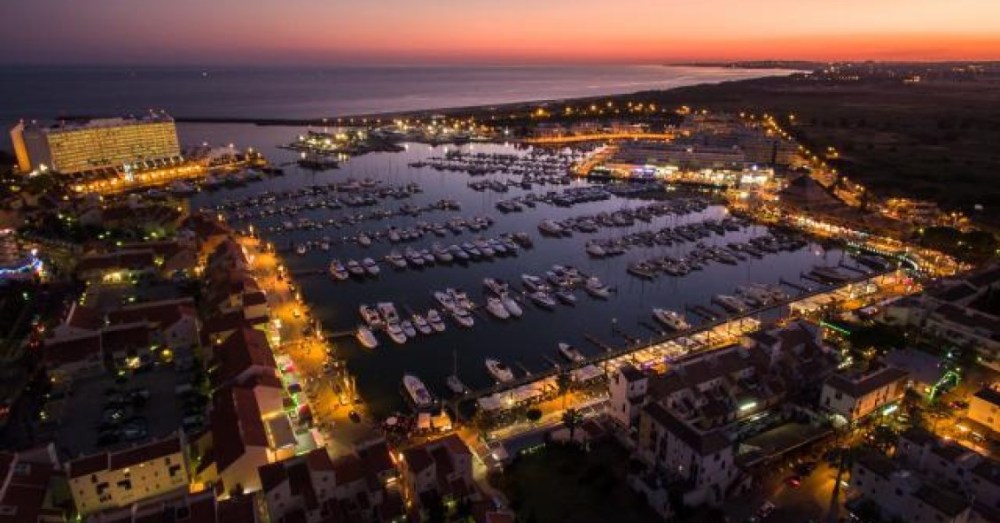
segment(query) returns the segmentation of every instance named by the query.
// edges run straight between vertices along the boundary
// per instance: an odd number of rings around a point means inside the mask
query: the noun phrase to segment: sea
[[[101,116],[138,114],[149,109],[162,109],[177,117],[249,118],[254,119],[294,119],[336,117],[350,115],[598,96],[788,74],[793,71],[777,70],[648,65],[609,66],[497,66],[463,67],[429,66],[304,68],[300,67],[37,67],[20,66],[0,68],[0,123],[10,124],[19,120],[50,120],[73,115]]]
[[[494,357],[510,365],[517,375],[543,370],[559,359],[557,344],[566,341],[591,356],[602,350],[586,339],[587,335],[615,346],[627,343],[620,331],[640,340],[653,338],[651,308],[661,307],[683,312],[691,305],[709,306],[714,294],[733,292],[736,286],[747,282],[776,283],[781,279],[796,281],[815,265],[851,263],[843,252],[813,244],[797,251],[771,254],[731,266],[716,263],[683,277],[661,276],[653,281],[642,281],[625,272],[628,262],[657,255],[683,256],[694,244],[634,249],[617,258],[593,259],[584,252],[585,241],[725,216],[727,210],[718,204],[688,215],[659,217],[652,223],[557,239],[540,236],[537,224],[546,217],[556,219],[636,207],[649,203],[622,197],[565,208],[542,203],[521,213],[503,214],[494,208],[498,200],[564,187],[511,188],[507,193],[473,191],[468,182],[484,178],[410,165],[458,148],[463,152],[528,155],[532,150],[512,143],[450,145],[404,144],[404,151],[371,153],[344,161],[339,169],[317,172],[297,166],[298,153],[280,147],[306,131],[305,127],[230,123],[180,123],[177,128],[182,144],[228,144],[260,150],[286,173],[240,187],[198,192],[190,198],[194,209],[214,209],[220,204],[258,194],[368,178],[390,185],[417,184],[423,191],[407,200],[387,200],[379,205],[390,210],[405,204],[421,206],[446,198],[458,201],[462,210],[370,221],[335,229],[278,234],[267,231],[285,218],[254,219],[255,231],[280,246],[329,236],[335,244],[329,253],[316,249],[304,255],[283,254],[291,272],[305,274],[298,283],[304,299],[327,332],[348,331],[359,325],[358,305],[391,300],[402,313],[437,307],[432,292],[452,287],[466,291],[475,302],[483,302],[483,278],[501,278],[518,287],[522,273],[542,275],[555,264],[575,266],[617,289],[609,300],[595,300],[578,290],[578,304],[544,311],[528,303],[521,319],[502,321],[477,314],[474,328],[464,329],[449,321],[446,332],[396,345],[381,333],[377,349],[364,349],[351,336],[335,340],[336,350],[356,376],[359,390],[372,412],[384,416],[407,408],[399,388],[402,374],[415,373],[439,396],[448,397],[444,378],[456,370],[466,384],[474,388],[492,385],[483,360]],[[122,114],[160,107],[179,117],[260,118],[305,118],[613,94],[787,73],[776,71],[648,66],[606,67],[335,68],[331,69],[101,68],[8,68],[0,71],[0,120],[47,119],[70,114]],[[385,263],[377,280],[335,282],[325,273],[332,258],[382,260],[395,246],[382,241],[366,248],[348,240],[363,231],[480,215],[488,215],[496,221],[488,231],[439,239],[446,244],[516,232],[530,233],[536,246],[516,256],[465,265],[437,266],[420,270],[392,271]],[[721,245],[768,233],[757,225],[704,240],[709,245]],[[312,209],[299,216],[321,221],[371,209]],[[429,235],[412,246],[428,249],[437,238]],[[513,174],[486,174],[485,179],[513,180]],[[687,312],[688,320],[697,325],[699,317]]]

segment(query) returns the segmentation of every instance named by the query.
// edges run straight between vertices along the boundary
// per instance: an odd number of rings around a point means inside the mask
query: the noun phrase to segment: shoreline
[[[689,89],[715,85],[757,81],[778,78],[784,78],[807,71],[803,69],[755,67],[735,67],[722,64],[693,64],[662,64],[669,67],[690,67],[723,68],[754,70],[773,69],[779,73],[751,78],[702,82],[693,84],[676,86],[663,89],[650,89],[614,94],[607,94],[581,97],[545,98],[513,102],[407,110],[349,114],[336,116],[301,118],[272,118],[205,116],[174,116],[176,123],[219,124],[245,124],[261,126],[330,126],[345,125],[343,120],[360,119],[390,120],[400,118],[426,118],[436,115],[450,116],[457,114],[466,114],[500,110],[505,111],[541,107],[556,103],[583,103],[612,100],[652,93],[665,93],[680,89]],[[84,120],[108,117],[108,115],[92,114],[61,116],[66,120]]]

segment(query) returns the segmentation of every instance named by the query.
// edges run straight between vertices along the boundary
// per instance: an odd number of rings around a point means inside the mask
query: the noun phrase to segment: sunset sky
[[[585,63],[604,62],[653,63],[681,60],[792,59],[877,59],[898,60],[947,59],[1000,59],[1000,0],[350,0],[0,0],[0,63],[77,64],[227,64]]]

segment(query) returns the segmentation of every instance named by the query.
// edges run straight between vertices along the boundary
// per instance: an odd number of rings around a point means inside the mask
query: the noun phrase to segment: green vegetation
[[[542,451],[516,458],[513,464],[497,480],[498,486],[507,496],[520,521],[541,523],[558,522],[593,523],[612,521],[622,523],[657,521],[658,517],[640,496],[629,489],[625,477],[629,461],[625,451],[611,443],[596,445],[589,453],[574,446],[547,445]]]
[[[819,154],[831,146],[840,152],[839,157],[827,160],[852,179],[861,182],[880,195],[912,197],[937,201],[945,207],[966,210],[972,219],[997,224],[1000,219],[1000,191],[983,190],[995,186],[1000,166],[1000,152],[994,144],[1000,143],[1000,79],[987,75],[972,81],[935,80],[912,84],[886,80],[825,82],[805,79],[801,76],[770,78],[688,87],[662,92],[641,93],[628,99],[639,101],[651,101],[666,107],[685,105],[719,111],[771,114],[799,141]],[[975,205],[983,205],[983,211],[974,210]]]
[[[1000,244],[994,235],[983,231],[971,231],[966,233],[950,227],[931,227],[922,230],[919,240],[920,245],[946,253],[964,261],[975,263],[985,262],[995,256],[1000,248]]]

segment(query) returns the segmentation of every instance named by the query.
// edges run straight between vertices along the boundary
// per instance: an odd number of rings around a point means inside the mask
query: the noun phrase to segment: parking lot
[[[42,426],[43,430],[52,432],[58,449],[64,456],[71,457],[112,449],[165,436],[175,431],[186,421],[189,429],[196,429],[204,420],[205,399],[197,397],[194,387],[184,387],[192,381],[194,375],[189,371],[182,371],[173,366],[150,366],[149,370],[115,376],[108,374],[73,382],[67,393],[49,402],[47,414]],[[178,394],[186,389],[191,389],[185,394]]]

